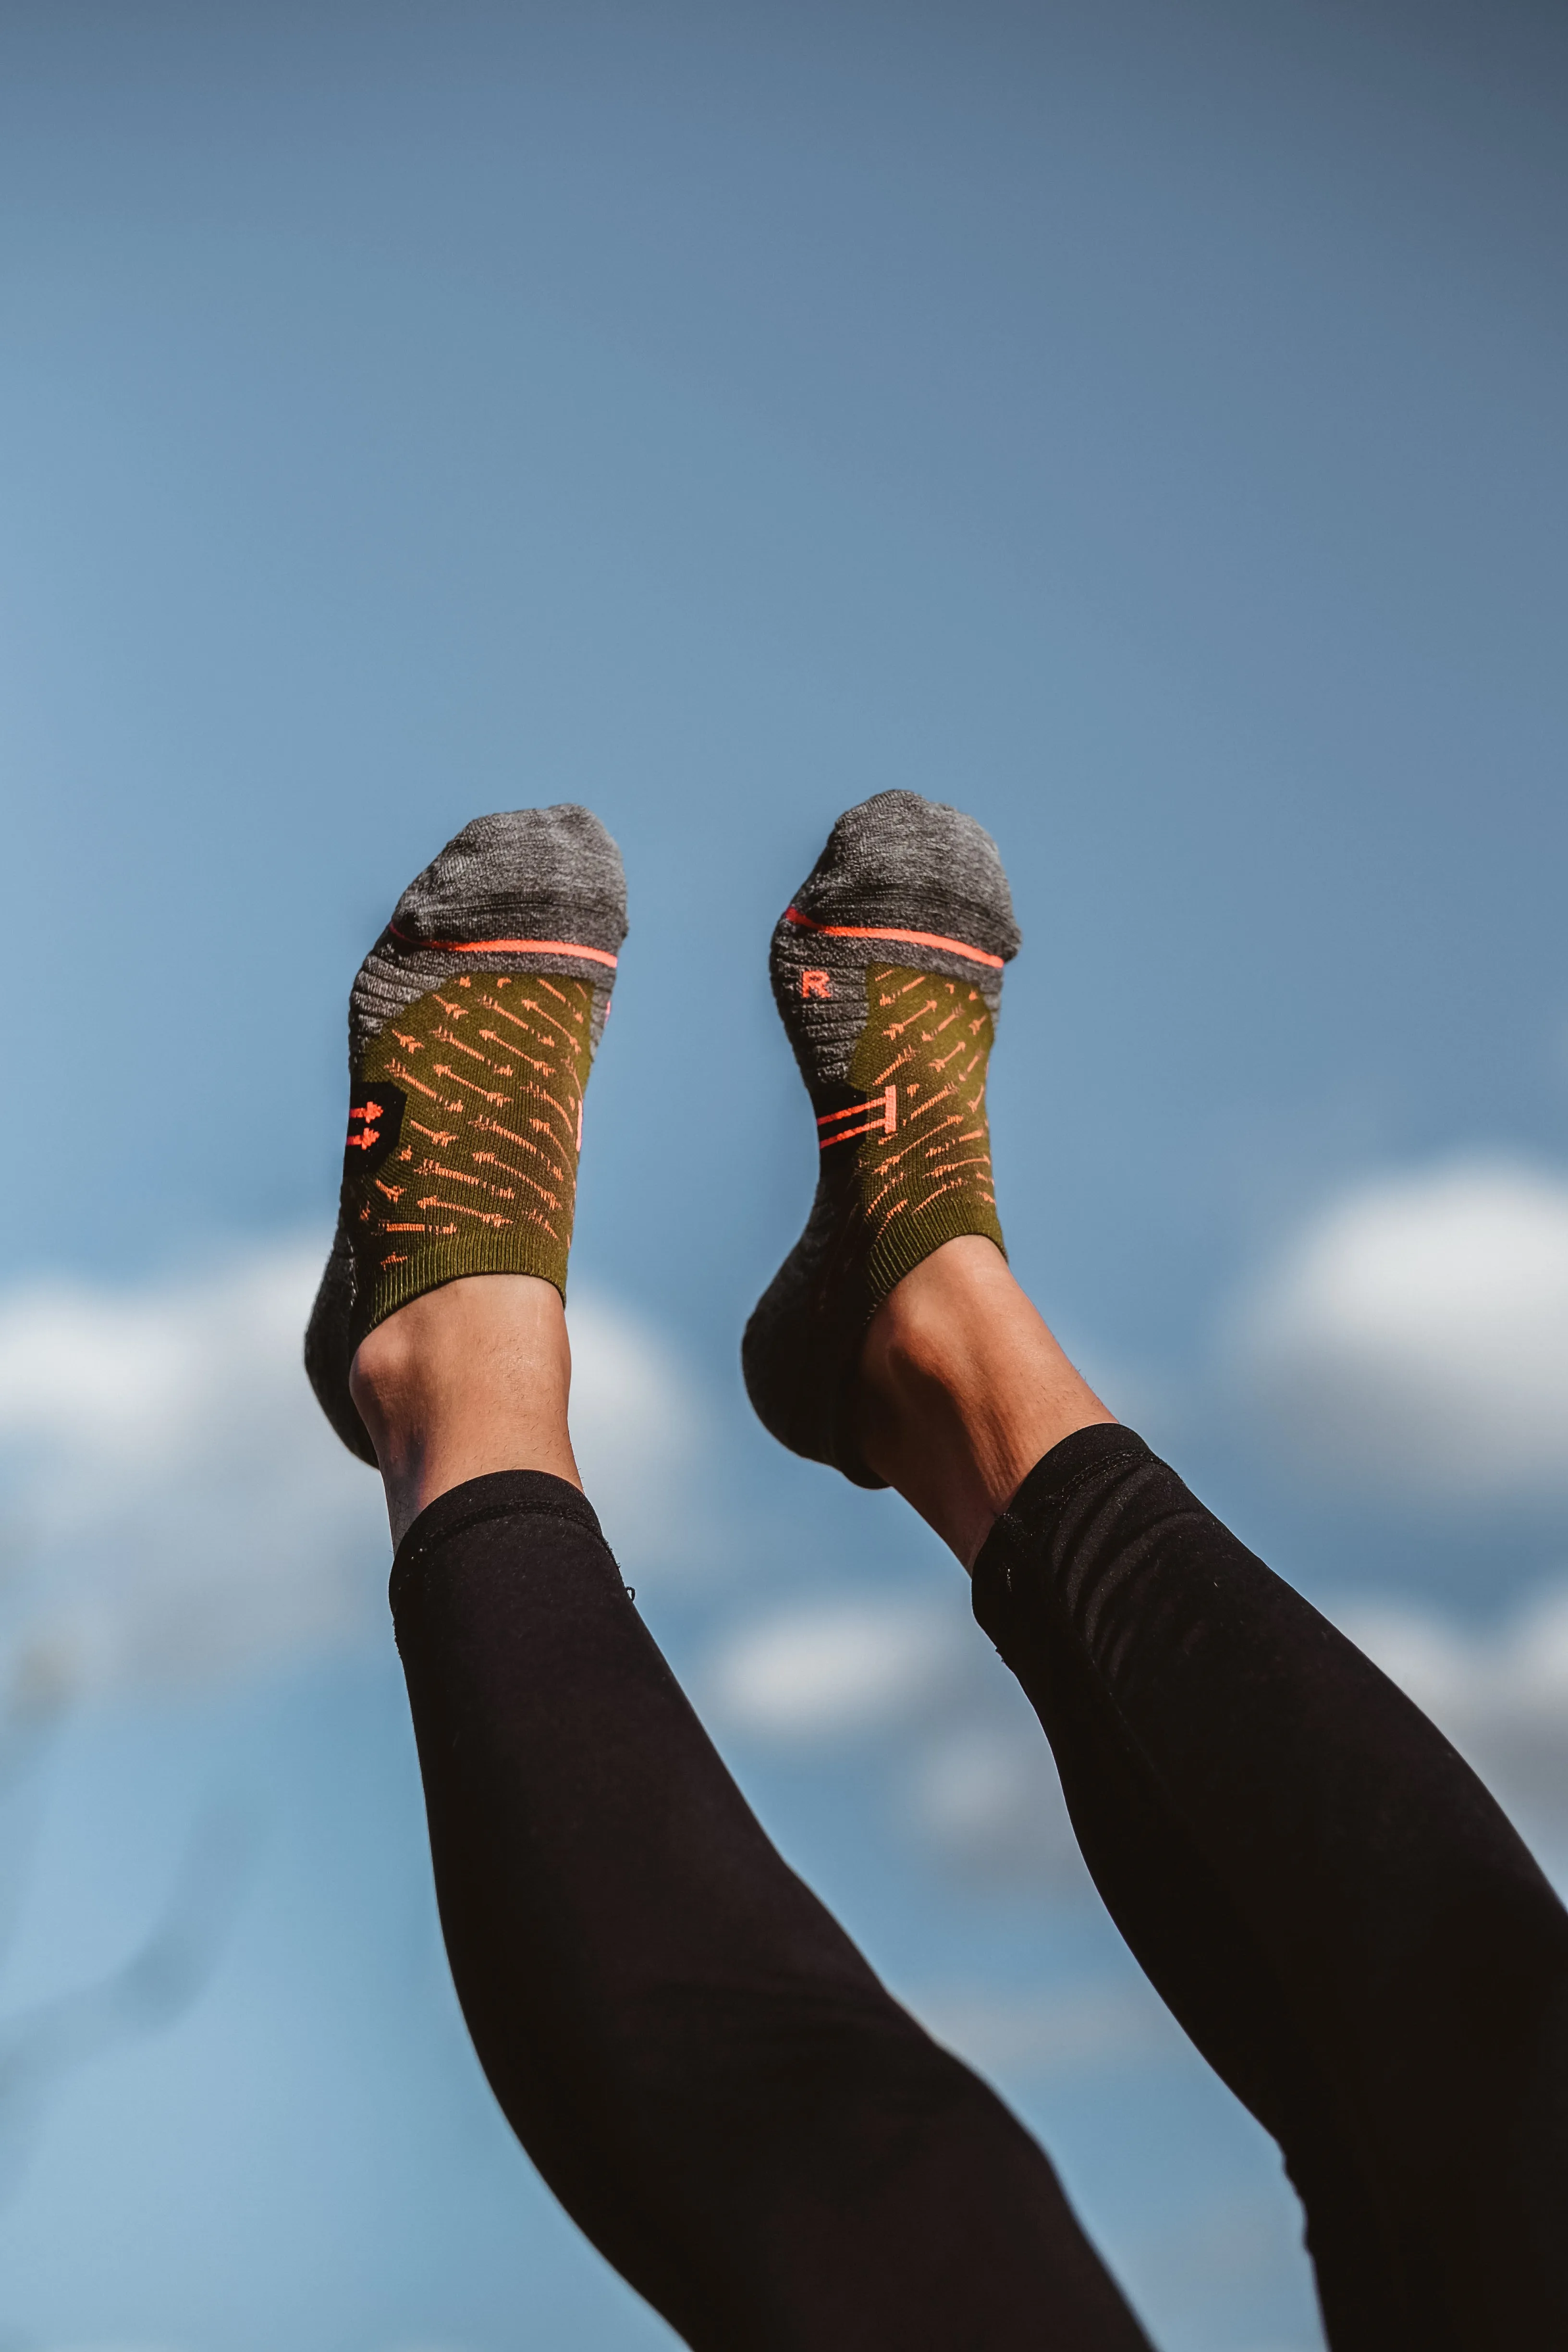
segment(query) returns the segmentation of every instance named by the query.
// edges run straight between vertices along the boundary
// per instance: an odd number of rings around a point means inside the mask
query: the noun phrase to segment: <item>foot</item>
[[[574,1217],[584,1088],[606,1014],[626,917],[620,855],[597,818],[566,804],[481,817],[464,828],[405,891],[353,984],[349,1012],[350,1105],[337,1233],[305,1339],[305,1366],[322,1410],[345,1444],[368,1464],[378,1456],[349,1375],[357,1349],[386,1319],[434,1290],[482,1274],[529,1276],[563,1296]]]
[[[1005,876],[992,838],[969,816],[907,792],[885,792],[846,814],[775,930],[772,950],[773,989],[816,1113],[821,1165],[816,1197],[804,1234],[752,1316],[742,1350],[748,1393],[763,1423],[792,1451],[835,1465],[864,1486],[889,1483],[863,1453],[853,1412],[853,1387],[868,1326],[882,1303],[916,1267],[958,1236],[975,1236],[994,1255],[1005,1250],[993,1187],[984,1088],[1004,968],[1020,944]]]

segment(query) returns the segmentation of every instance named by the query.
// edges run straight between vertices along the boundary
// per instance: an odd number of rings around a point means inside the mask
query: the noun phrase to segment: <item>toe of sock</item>
[[[908,791],[884,791],[844,813],[835,825],[818,862],[794,898],[796,910],[818,922],[895,926],[961,940],[1005,963],[1016,954],[1021,942],[1005,872],[996,845],[983,826],[965,813]]]
[[[465,826],[404,892],[392,919],[393,930],[406,942],[431,943],[451,939],[473,942],[489,937],[568,938],[607,956],[617,954],[627,930],[626,883],[618,848],[594,814],[576,804],[563,803],[543,808],[502,812],[477,818]]]

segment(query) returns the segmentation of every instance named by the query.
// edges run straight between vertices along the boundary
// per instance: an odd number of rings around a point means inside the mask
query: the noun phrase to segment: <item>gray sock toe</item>
[[[868,1009],[859,979],[875,950],[897,962],[977,984],[994,1020],[999,1012],[1003,967],[1021,944],[1005,874],[994,841],[976,821],[955,809],[905,791],[888,791],[845,813],[833,828],[821,856],[774,929],[770,970],[776,1002],[807,1087],[845,1080]],[[804,978],[812,971],[827,974],[828,991],[818,993]],[[867,940],[865,930],[904,935]]]
[[[616,958],[627,929],[625,878],[618,849],[599,819],[580,805],[564,803],[543,808],[499,813],[470,821],[405,890],[384,933],[363,964],[350,998],[350,1051],[354,1061],[391,1015],[454,971],[450,943],[487,943],[481,957],[489,970],[542,971],[585,980],[595,989],[594,1037],[596,1045],[607,1013]],[[462,968],[475,968],[471,951]]]

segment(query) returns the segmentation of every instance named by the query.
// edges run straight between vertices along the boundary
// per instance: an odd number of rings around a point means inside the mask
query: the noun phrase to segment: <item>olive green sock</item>
[[[421,1293],[470,1274],[519,1273],[547,1279],[565,1296],[585,1084],[605,1016],[626,924],[624,876],[615,844],[588,811],[568,804],[479,818],[464,829],[406,891],[357,975],[350,1001],[350,1098],[337,1234],[306,1337],[306,1367],[323,1411],[349,1448],[371,1463],[375,1456],[348,1390],[353,1352],[370,1329]]]
[[[889,792],[847,812],[775,930],[770,961],[775,999],[815,1111],[820,1159],[816,1194],[804,1234],[753,1312],[742,1348],[747,1390],[763,1423],[794,1452],[836,1465],[858,1485],[881,1485],[860,1460],[850,1429],[852,1387],[868,1321],[898,1282],[949,1239],[979,1234],[1004,1249],[991,1163],[985,1084],[1005,966],[1020,944],[1005,877],[991,836],[963,813],[909,793]]]
[[[824,1177],[832,1182],[828,1156],[842,1151],[849,1177],[844,1187],[868,1297],[879,1304],[905,1274],[948,1239],[977,1232],[1005,1247],[995,1206],[985,1094],[994,1022],[976,985],[900,964],[871,964],[865,971],[866,1019],[847,1076],[855,1101],[816,1117]]]

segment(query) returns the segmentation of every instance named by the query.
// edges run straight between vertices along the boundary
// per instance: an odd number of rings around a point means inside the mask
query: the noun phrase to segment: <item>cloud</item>
[[[997,1704],[962,1717],[923,1742],[907,1768],[905,1810],[933,1855],[955,1876],[992,1885],[1031,1884],[1060,1896],[1084,1897],[1090,1886],[1046,1738],[1027,1705]]]
[[[941,1700],[958,1666],[947,1613],[918,1600],[860,1596],[831,1599],[773,1613],[735,1634],[716,1656],[710,1676],[715,1701],[726,1720],[756,1738],[796,1743],[833,1740],[894,1728]]]
[[[0,1583],[0,1669],[14,1703],[128,1686],[205,1682],[362,1639],[382,1624],[389,1546],[379,1480],[339,1445],[318,1411],[300,1368],[300,1338],[325,1250],[315,1239],[257,1248],[208,1273],[126,1289],[54,1281],[0,1297],[0,1442],[9,1570]],[[682,1504],[702,1442],[701,1415],[689,1376],[658,1336],[606,1301],[590,1297],[572,1307],[574,1361],[574,1424],[585,1478],[629,1566],[646,1565],[675,1550],[683,1531]]]
[[[874,1741],[895,1814],[944,1874],[972,1883],[1034,1887],[1064,1901],[1087,1898],[1090,1887],[1046,1738],[1021,1692],[970,1622],[961,1596],[869,1593],[844,1594],[773,1612],[729,1634],[709,1664],[704,1693],[721,1728],[793,1756]],[[1424,1709],[1472,1764],[1526,1835],[1555,1855],[1568,1846],[1568,1580],[1542,1589],[1500,1626],[1478,1632],[1404,1600],[1354,1598],[1331,1610],[1336,1622]]]
[[[574,1448],[585,1487],[622,1565],[634,1573],[658,1569],[670,1575],[705,1567],[713,1549],[714,1531],[703,1496],[709,1436],[705,1404],[689,1369],[662,1332],[604,1295],[574,1287],[567,1312],[573,1359],[571,1423]]]
[[[947,1588],[909,1594],[866,1590],[816,1598],[770,1611],[733,1630],[716,1648],[704,1678],[704,1696],[718,1723],[744,1738],[795,1758],[875,1741],[895,1813],[944,1875],[997,1886],[1042,1888],[1058,1900],[1077,1901],[1093,1893],[1064,1803],[1050,1749],[1027,1702],[973,1623],[961,1580]],[[940,2041],[977,2067],[1017,2081],[1157,2058],[1185,2045],[1156,1994],[1140,1980],[1042,1987],[952,1983],[896,1986],[899,1997]]]
[[[13,1294],[0,1306],[0,1449],[6,1458],[8,1513],[17,1558],[1,1621],[13,1685],[38,1696],[141,1684],[210,1680],[280,1655],[331,1647],[357,1635],[369,1620],[375,1570],[387,1549],[377,1480],[338,1445],[318,1412],[300,1369],[300,1339],[321,1253],[298,1244],[255,1252],[203,1276],[122,1290],[59,1282]]]
[[[1228,1332],[1232,1364],[1286,1449],[1316,1472],[1363,1488],[1436,1500],[1538,1500],[1568,1496],[1568,1181],[1528,1165],[1495,1160],[1465,1161],[1359,1187],[1314,1218],[1245,1304]]]
[[[795,1757],[872,1740],[891,1809],[944,1877],[1047,1892],[1058,1903],[1091,1899],[1092,1892],[1044,1735],[1021,1693],[969,1621],[961,1592],[907,1595],[870,1591],[815,1599],[744,1623],[719,1644],[704,1681],[716,1721],[742,1738]],[[1356,1598],[1331,1611],[1336,1622],[1426,1712],[1471,1763],[1550,1867],[1568,1860],[1568,1580],[1542,1589],[1501,1625],[1478,1632],[1404,1600]],[[1020,2078],[1158,2056],[1179,2039],[1155,1996],[1136,1986],[1094,1984],[1078,1988],[900,1987],[907,2004],[940,2039],[983,2070]]]
[[[977,1631],[956,1580],[950,1591],[910,1594],[861,1591],[820,1598],[769,1612],[730,1633],[710,1660],[704,1688],[718,1722],[746,1738],[795,1753],[876,1739],[884,1752],[898,1812],[917,1840],[943,1869],[969,1880],[1047,1886],[1058,1895],[1081,1893],[1088,1884],[1047,1745],[1028,1704]]]

